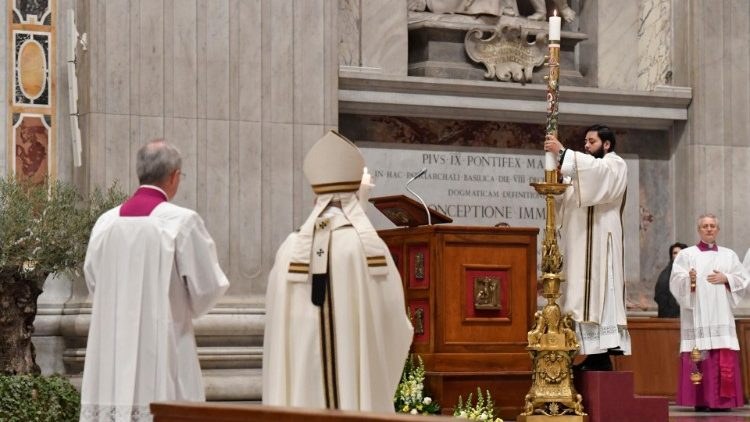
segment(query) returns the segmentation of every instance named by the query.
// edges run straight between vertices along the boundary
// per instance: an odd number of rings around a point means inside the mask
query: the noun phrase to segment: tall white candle
[[[363,174],[361,182],[361,184],[369,187],[373,187],[371,176],[368,171],[367,167],[363,167]]]
[[[545,158],[544,165],[545,171],[551,171],[556,169],[557,165],[558,159],[554,153],[552,152],[547,151],[546,153],[545,151]]]
[[[561,39],[561,17],[557,16],[556,9],[554,15],[549,18],[549,39],[551,43],[555,41],[559,42]]]
[[[559,44],[561,37],[561,17],[557,16],[557,13],[555,9],[553,16],[549,17],[549,40],[550,44]],[[545,152],[545,171],[551,171],[556,169],[558,160],[556,154],[549,152]]]

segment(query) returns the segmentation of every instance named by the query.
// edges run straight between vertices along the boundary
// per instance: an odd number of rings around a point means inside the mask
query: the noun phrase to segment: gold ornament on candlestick
[[[556,302],[560,295],[560,284],[564,281],[562,277],[563,258],[558,247],[555,226],[555,205],[554,196],[564,193],[568,185],[558,182],[557,159],[551,152],[545,152],[545,175],[544,182],[531,184],[539,194],[545,196],[546,204],[546,220],[542,250],[542,273],[543,297],[548,301],[541,311],[536,311],[534,328],[528,333],[528,350],[533,361],[532,386],[525,398],[524,412],[516,419],[520,422],[553,421],[560,422],[587,421],[588,417],[583,408],[581,395],[577,393],[573,383],[572,361],[580,348],[573,327],[571,315],[564,315]],[[549,47],[547,88],[547,116],[546,133],[557,135],[559,64],[560,44],[560,18],[555,14],[550,20]]]

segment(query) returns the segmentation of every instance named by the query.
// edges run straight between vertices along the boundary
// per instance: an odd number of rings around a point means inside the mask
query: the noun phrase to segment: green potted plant
[[[120,203],[125,197],[115,184],[106,192],[97,190],[84,197],[73,185],[58,181],[34,185],[11,178],[0,179],[0,373],[4,376],[37,375],[41,372],[35,361],[34,349],[31,339],[37,308],[37,299],[48,275],[66,271],[80,273],[85,256],[88,239],[94,223],[102,212]],[[2,380],[1,385],[12,384],[13,380]],[[32,391],[47,391],[41,387],[34,387]]]

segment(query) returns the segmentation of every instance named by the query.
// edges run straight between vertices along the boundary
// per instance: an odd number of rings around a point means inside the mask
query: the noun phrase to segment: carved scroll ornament
[[[482,39],[483,31],[475,28],[467,32],[465,39],[465,48],[468,55],[473,61],[484,64],[487,70],[484,76],[489,79],[496,78],[501,81],[530,82],[534,68],[544,64],[545,54],[547,50],[546,39],[542,34],[532,35],[527,29],[505,25],[501,25],[496,28],[487,39]],[[527,41],[530,35],[535,39],[533,43]]]

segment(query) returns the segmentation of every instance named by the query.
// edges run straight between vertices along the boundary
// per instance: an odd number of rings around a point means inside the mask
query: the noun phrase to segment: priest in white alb
[[[205,397],[192,321],[210,310],[230,285],[219,265],[214,244],[201,218],[196,212],[170,203],[179,186],[181,175],[181,159],[179,150],[164,140],[154,140],[138,149],[135,168],[141,185],[125,203],[101,215],[92,230],[84,266],[86,281],[93,303],[83,376],[81,398],[81,421],[150,421],[149,403],[156,401],[179,400],[204,401]]]
[[[561,299],[563,312],[571,313],[576,325],[576,331],[582,354],[587,355],[586,360],[573,368],[579,370],[606,371],[613,369],[609,355],[630,354],[631,344],[627,326],[625,305],[622,215],[626,199],[627,181],[627,164],[615,151],[616,142],[614,132],[606,126],[594,125],[586,130],[584,145],[585,153],[566,149],[554,135],[548,135],[545,141],[545,150],[558,154],[561,174],[564,182],[571,184],[563,195],[558,207],[558,220],[562,239],[563,269],[565,281]]]
[[[357,147],[336,132],[330,131],[310,148],[302,168],[317,197],[313,210],[298,232],[290,234],[278,250],[267,288],[263,365],[263,403],[267,405],[369,411],[394,412],[393,399],[413,336],[412,328],[407,316],[401,280],[385,243],[380,239],[360,204],[362,191],[358,195],[365,161]]]
[[[697,245],[681,250],[673,263],[670,281],[670,289],[680,306],[681,337],[680,348],[680,372],[676,401],[678,405],[693,406],[699,411],[727,410],[744,405],[739,349],[733,309],[742,299],[750,282],[750,275],[734,251],[716,244],[720,229],[717,217],[711,213],[699,216],[697,229],[700,239]],[[702,379],[699,384],[694,384],[691,379],[692,372],[701,374]],[[695,350],[702,360],[696,363],[691,360],[691,353]]]

